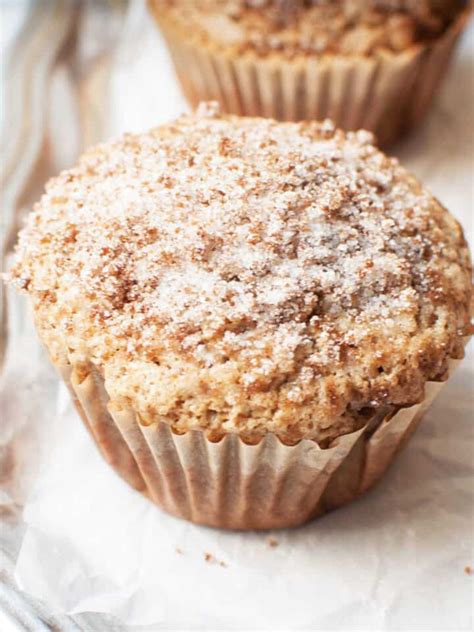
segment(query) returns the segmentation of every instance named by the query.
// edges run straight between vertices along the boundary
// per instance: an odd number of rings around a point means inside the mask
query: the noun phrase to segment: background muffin
[[[344,129],[368,129],[374,132],[380,145],[392,142],[419,120],[429,106],[467,17],[466,1],[460,0],[395,0],[267,1],[237,0],[225,2],[214,0],[149,0],[150,6],[169,45],[176,69],[186,95],[193,105],[204,99],[218,99],[227,112],[273,117],[281,120],[322,119],[329,117]]]
[[[243,528],[266,528],[296,524],[356,496],[378,479],[416,423],[420,412],[436,390],[432,383],[445,379],[453,359],[462,358],[464,341],[469,332],[470,258],[460,227],[450,214],[396,162],[375,149],[367,132],[343,134],[328,123],[280,123],[270,120],[220,116],[215,106],[203,106],[195,116],[88,151],[77,166],[51,181],[20,239],[18,262],[11,273],[16,284],[30,294],[40,335],[70,387],[79,410],[107,458],[128,481],[170,512],[206,524]]]

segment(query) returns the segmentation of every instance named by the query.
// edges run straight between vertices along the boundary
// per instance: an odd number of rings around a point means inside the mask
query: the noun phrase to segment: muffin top
[[[186,30],[188,36],[201,38],[212,44],[241,54],[252,51],[262,56],[277,52],[291,58],[296,55],[312,54],[368,55],[380,50],[400,52],[417,43],[435,38],[442,34],[467,3],[465,0],[225,0],[149,0],[158,17],[171,19],[176,25]]]
[[[89,150],[76,166],[51,180],[20,236],[16,262],[10,277],[31,296],[39,332],[55,362],[70,361],[87,373],[93,364],[103,375],[114,406],[134,407],[146,425],[156,420],[168,422],[178,432],[200,427],[214,437],[233,431],[250,440],[271,430],[290,443],[304,437],[323,443],[361,426],[374,411],[386,406],[407,406],[422,399],[426,381],[445,377],[449,357],[463,357],[463,337],[468,333],[471,275],[469,253],[459,224],[398,162],[375,149],[369,132],[338,132],[330,122],[281,123],[272,120],[219,115],[217,104],[203,104],[196,113],[155,129]]]

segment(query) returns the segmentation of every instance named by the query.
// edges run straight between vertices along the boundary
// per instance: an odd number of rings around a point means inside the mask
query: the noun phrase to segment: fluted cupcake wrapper
[[[176,70],[186,96],[193,106],[204,100],[218,100],[225,112],[251,116],[262,116],[291,121],[332,119],[338,127],[349,130],[366,129],[374,132],[380,145],[388,145],[397,139],[420,120],[430,105],[450,59],[455,45],[471,13],[469,8],[459,16],[441,37],[429,42],[415,45],[399,54],[384,50],[369,56],[308,55],[289,60],[275,53],[265,57],[249,52],[240,55],[221,51],[197,41],[190,35],[182,32],[161,13],[155,14],[169,47]]]
[[[328,448],[322,448],[314,441],[304,440],[293,446],[283,445],[275,435],[269,433],[256,445],[247,445],[236,434],[228,434],[218,442],[209,441],[203,431],[192,430],[180,435],[174,433],[166,423],[158,422],[146,426],[134,410],[121,408],[109,399],[100,373],[93,367],[85,375],[83,364],[78,371],[73,365],[67,364],[57,367],[70,390],[76,407],[106,460],[130,484],[168,512],[200,524],[237,529],[266,529],[296,526],[355,498],[368,489],[380,478],[416,427],[422,415],[444,383],[430,382],[423,403],[397,411],[382,410],[358,431],[339,437]],[[450,360],[450,373],[459,361]]]

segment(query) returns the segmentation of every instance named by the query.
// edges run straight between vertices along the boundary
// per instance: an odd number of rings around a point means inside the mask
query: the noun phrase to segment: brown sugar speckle
[[[267,538],[267,542],[269,547],[274,548],[278,546],[279,544],[278,540],[277,540],[273,537],[271,536]]]

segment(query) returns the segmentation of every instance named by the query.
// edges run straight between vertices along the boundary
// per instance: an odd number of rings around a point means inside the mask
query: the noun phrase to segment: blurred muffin
[[[395,140],[418,121],[428,108],[467,18],[466,2],[462,0],[227,0],[149,0],[150,7],[168,43],[177,72],[185,93],[192,104],[208,99],[218,100],[227,112],[252,116],[265,116],[285,120],[320,120],[329,117],[340,127],[350,130],[363,128],[375,132],[378,143],[385,145]]]
[[[215,104],[201,105],[196,115],[89,150],[76,167],[51,180],[21,235],[12,279],[31,299],[39,334],[72,391],[77,407],[106,457],[124,478],[168,511],[200,523],[237,528],[267,528],[294,525],[353,498],[373,484],[388,466],[454,362],[461,357],[470,322],[471,272],[468,250],[458,223],[399,163],[375,149],[367,132],[343,134],[330,123],[279,123],[273,120],[220,115]]]

